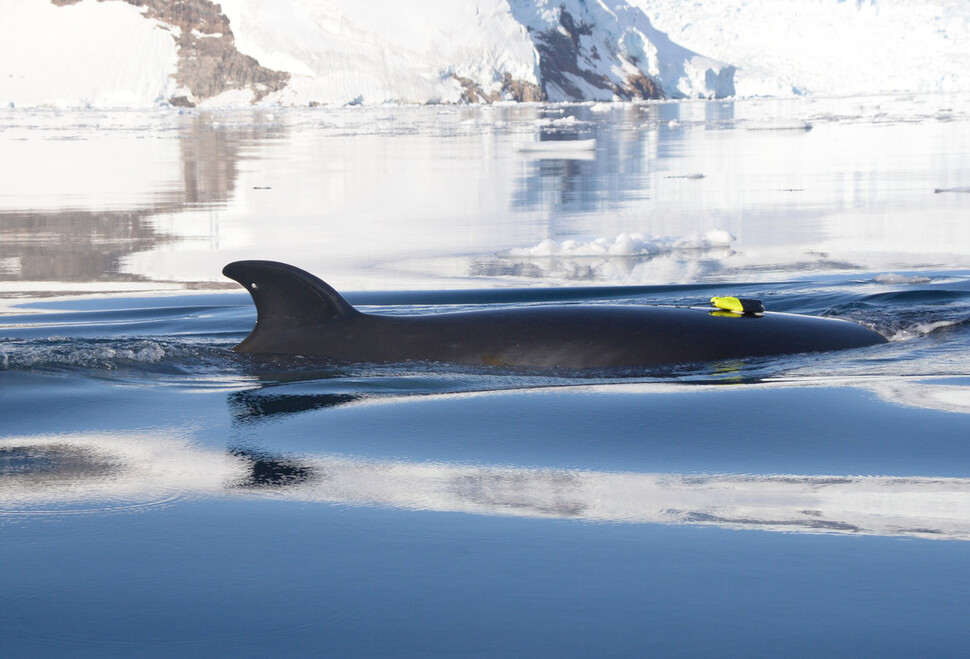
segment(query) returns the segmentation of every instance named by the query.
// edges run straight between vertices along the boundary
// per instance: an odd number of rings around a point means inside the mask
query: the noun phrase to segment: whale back
[[[322,280],[307,272],[287,264],[273,261],[249,260],[230,263],[223,270],[223,274],[241,284],[251,295],[257,310],[257,321],[251,333],[235,350],[241,351],[258,351],[259,345],[279,335],[311,328],[362,315],[334,289]]]
[[[747,312],[744,305],[754,301],[731,298],[714,298],[739,304],[740,311],[647,305],[561,305],[398,316],[360,313],[323,280],[290,265],[268,261],[242,261],[228,264],[222,272],[248,289],[257,308],[257,322],[249,336],[233,349],[238,352],[313,356],[348,363],[401,363],[415,361],[518,368],[573,369],[627,368],[857,348],[887,342],[883,335],[850,321],[761,311]]]

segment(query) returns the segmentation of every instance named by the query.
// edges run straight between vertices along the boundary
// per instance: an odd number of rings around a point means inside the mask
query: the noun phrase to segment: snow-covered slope
[[[575,100],[865,93],[884,91],[970,91],[970,4],[964,0],[723,0],[716,3],[675,0],[317,0],[0,0],[0,104],[17,106],[150,107],[165,103],[180,105],[247,105],[257,101],[292,105]]]
[[[223,0],[222,8],[230,19],[239,49],[255,58],[263,65],[292,75],[287,89],[269,97],[286,104],[328,103],[441,102],[512,100],[603,100],[642,98],[733,95],[733,67],[703,57],[677,45],[652,27],[646,15],[623,0],[588,2],[581,0],[417,0],[393,3],[361,2],[357,0]]]
[[[231,20],[238,47],[268,67],[292,74],[288,87],[272,97],[276,101],[293,105],[399,102],[459,102],[467,89],[484,97],[500,96],[507,77],[532,90],[524,100],[539,99],[534,47],[525,28],[513,20],[506,3],[499,0],[485,0],[477,5],[463,0],[409,0],[405,2],[372,3],[349,0],[275,0],[272,4],[255,0],[223,0],[222,7]]]
[[[712,2],[680,0],[629,0],[650,17],[656,28],[663,30],[679,44],[736,65],[735,85],[738,96],[789,96],[794,94],[845,95],[901,91],[908,92],[970,92],[970,3],[965,0],[719,0]]]
[[[528,29],[537,49],[540,73],[548,100],[573,100],[577,98],[600,100],[628,97],[734,96],[733,81],[734,67],[702,56],[674,43],[663,33],[655,29],[644,12],[624,1],[600,2],[549,0],[509,0],[513,16]]]
[[[91,0],[78,5],[58,7],[48,2],[23,0],[0,0],[0,102],[4,105],[28,106],[45,105],[78,107],[97,106],[145,107],[167,100],[177,91],[174,76],[177,69],[178,55],[175,41],[159,22],[148,20],[138,8],[119,2],[97,3]]]
[[[733,95],[733,67],[680,47],[652,27],[647,15],[624,0],[403,0],[399,2],[362,2],[355,0],[224,0],[220,5],[210,0],[50,0],[0,0],[0,37],[0,102],[8,105],[111,106],[150,106],[158,103],[236,105],[262,100],[294,105],[403,102],[408,103],[619,99]]]

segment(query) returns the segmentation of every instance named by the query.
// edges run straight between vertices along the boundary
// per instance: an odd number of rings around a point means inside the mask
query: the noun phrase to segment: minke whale
[[[252,332],[233,349],[241,353],[312,356],[340,363],[380,363],[435,362],[472,366],[497,366],[518,369],[560,369],[581,370],[624,369],[858,348],[887,342],[881,334],[851,321],[781,313],[748,311],[733,298],[737,311],[696,307],[568,304],[401,316],[361,313],[324,281],[296,267],[279,262],[251,260],[229,263],[222,273],[247,288],[257,308],[257,320]]]

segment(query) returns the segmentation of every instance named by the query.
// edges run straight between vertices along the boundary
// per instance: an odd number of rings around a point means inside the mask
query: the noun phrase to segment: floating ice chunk
[[[532,247],[511,249],[508,255],[522,257],[549,256],[585,257],[596,256],[644,256],[686,250],[698,250],[728,247],[737,239],[730,232],[723,230],[714,230],[706,232],[696,232],[680,238],[658,237],[649,236],[641,233],[622,233],[612,238],[601,237],[585,242],[568,239],[560,242],[550,239],[544,240]]]
[[[529,250],[533,255],[553,255],[559,252],[561,248],[561,245],[552,239],[545,239],[537,245]]]
[[[619,234],[610,247],[609,253],[617,255],[637,254],[645,245],[644,241],[627,234]]]
[[[590,124],[590,122],[578,120],[575,116],[570,115],[553,119],[554,118],[541,118],[534,121],[534,125],[542,127],[544,126],[559,127],[576,127]]]

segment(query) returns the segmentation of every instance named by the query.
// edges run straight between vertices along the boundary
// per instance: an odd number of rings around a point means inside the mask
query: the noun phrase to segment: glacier
[[[0,106],[13,107],[149,108],[163,106],[235,107],[269,103],[287,106],[583,101],[849,94],[889,92],[961,92],[970,90],[970,52],[963,47],[970,31],[970,4],[946,0],[913,3],[902,0],[724,0],[716,4],[675,0],[406,0],[392,3],[351,0],[184,0],[0,0]]]

